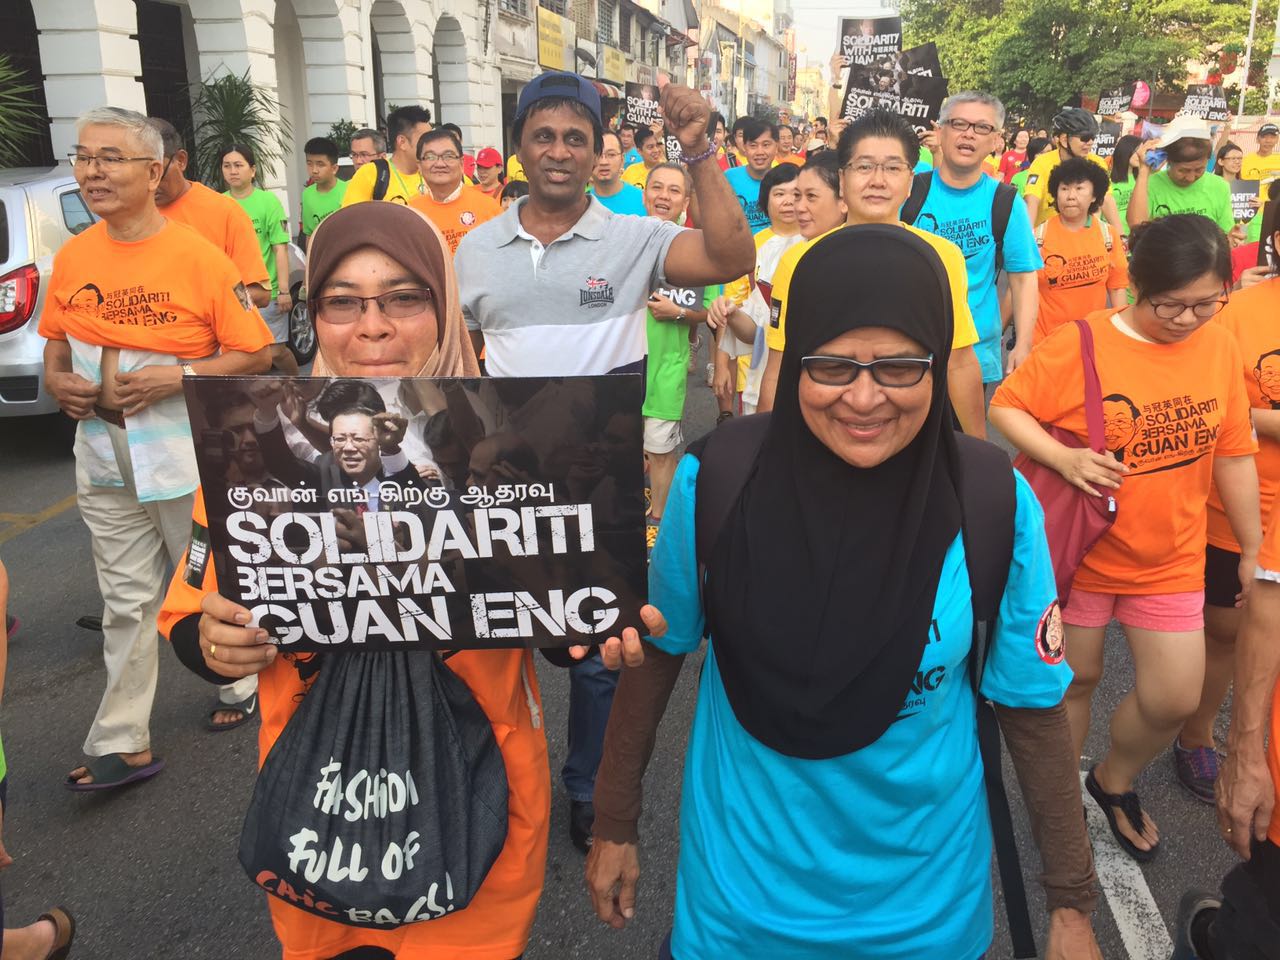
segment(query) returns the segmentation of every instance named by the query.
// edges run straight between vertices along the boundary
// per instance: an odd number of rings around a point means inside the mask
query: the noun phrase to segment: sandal
[[[1135,792],[1129,791],[1123,794],[1111,794],[1102,789],[1095,775],[1096,765],[1089,770],[1085,780],[1086,789],[1105,815],[1112,833],[1119,846],[1136,861],[1143,863],[1153,860],[1159,848],[1159,841],[1149,849],[1145,850],[1138,847],[1119,830],[1115,811],[1118,807],[1125,815],[1134,831],[1140,833],[1145,826],[1146,820],[1139,798]]]
[[[50,922],[55,928],[55,937],[52,951],[47,955],[46,960],[65,960],[70,954],[71,947],[75,937],[76,925],[74,918],[65,907],[55,907],[38,918],[37,922],[46,921]]]
[[[255,692],[245,699],[237,703],[223,703],[219,701],[210,711],[206,728],[212,732],[223,732],[234,729],[248,722],[256,713],[258,694]],[[215,723],[213,718],[221,711],[236,711],[241,714],[240,719],[225,723]]]
[[[141,766],[134,766],[127,763],[119,752],[99,757],[91,757],[82,765],[94,779],[89,783],[80,783],[69,774],[64,783],[66,789],[76,792],[90,792],[107,790],[148,779],[164,769],[165,763],[163,759],[156,757],[148,764]]]

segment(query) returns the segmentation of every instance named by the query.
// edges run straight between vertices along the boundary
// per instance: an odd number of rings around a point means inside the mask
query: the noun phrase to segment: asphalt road
[[[261,895],[237,865],[236,849],[255,771],[256,727],[213,736],[203,726],[214,692],[166,653],[161,659],[160,684],[152,720],[154,749],[168,760],[166,772],[146,783],[104,796],[68,794],[62,779],[80,761],[82,740],[98,704],[103,680],[99,635],[74,626],[78,617],[102,612],[86,531],[75,507],[70,435],[56,419],[0,420],[0,551],[12,578],[11,611],[23,619],[13,643],[0,724],[9,765],[9,807],[5,812],[4,841],[17,862],[2,876],[7,926],[26,924],[52,903],[67,903],[81,922],[74,956],[94,960],[265,960],[279,955]],[[582,858],[567,840],[566,801],[557,775],[564,758],[567,674],[544,665],[540,669],[553,774],[552,832],[544,895],[527,954],[528,960],[573,958],[652,959],[671,922],[678,840],[678,811],[683,749],[693,711],[696,662],[689,663],[672,700],[645,785],[641,894],[637,920],[620,934],[605,928],[592,916],[581,881]],[[1213,887],[1235,860],[1216,835],[1211,808],[1191,799],[1177,784],[1168,758],[1160,758],[1136,785],[1161,830],[1164,850],[1153,864],[1118,875],[1095,920],[1105,958],[1162,960],[1169,954],[1161,924],[1172,924],[1180,895],[1190,886]],[[1107,716],[1132,683],[1131,666],[1120,634],[1109,645],[1106,677],[1097,697],[1095,716]],[[715,411],[708,388],[692,377],[684,432],[692,439],[710,428]],[[1034,918],[1043,921],[1043,903],[1036,882],[1038,867],[1015,790],[1013,798]],[[997,936],[989,957],[1012,956],[997,906]],[[1099,756],[1107,733],[1096,725],[1085,752]],[[1106,837],[1094,842],[1102,865],[1112,841]],[[1158,913],[1144,918],[1146,887]]]

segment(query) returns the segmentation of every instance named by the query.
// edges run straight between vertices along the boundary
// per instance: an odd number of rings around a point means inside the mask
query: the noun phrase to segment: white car
[[[37,330],[55,254],[65,241],[97,220],[87,207],[67,165],[55,167],[0,169],[0,418],[53,413],[59,410],[55,400],[43,390],[43,352],[45,342]]]

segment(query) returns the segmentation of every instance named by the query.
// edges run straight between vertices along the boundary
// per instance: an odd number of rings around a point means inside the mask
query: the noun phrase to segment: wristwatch
[[[685,322],[686,318],[686,313],[685,309],[681,308],[678,314],[677,318],[677,322]]]
[[[184,376],[189,376],[193,377],[198,375],[193,366],[189,363],[181,363],[181,369]]]

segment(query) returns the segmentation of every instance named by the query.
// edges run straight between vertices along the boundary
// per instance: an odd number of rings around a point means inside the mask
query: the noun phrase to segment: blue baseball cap
[[[515,118],[517,121],[524,117],[531,107],[541,100],[554,97],[562,97],[578,101],[588,108],[597,123],[602,124],[600,95],[591,81],[575,73],[553,71],[539,74],[526,84],[519,96]]]

